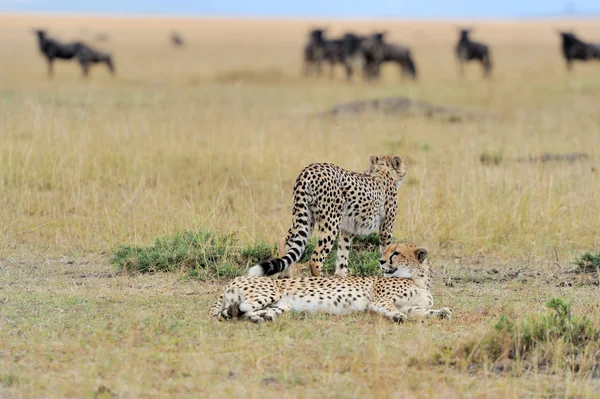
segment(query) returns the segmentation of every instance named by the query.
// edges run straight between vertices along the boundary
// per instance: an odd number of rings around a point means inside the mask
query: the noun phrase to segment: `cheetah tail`
[[[293,264],[297,262],[304,251],[305,250],[308,238],[308,233],[302,229],[298,229],[295,233],[289,240],[287,243],[288,247],[287,253],[282,257],[274,259],[263,261],[250,268],[248,275],[251,276],[268,276],[285,271],[287,269]]]

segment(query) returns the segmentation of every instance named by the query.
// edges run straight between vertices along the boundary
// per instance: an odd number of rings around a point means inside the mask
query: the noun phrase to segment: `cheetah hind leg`
[[[321,276],[323,263],[324,261],[331,251],[334,242],[337,237],[342,218],[341,209],[341,205],[338,208],[333,210],[328,221],[323,217],[318,217],[318,241],[309,261],[309,265],[311,270],[312,276],[317,277]]]
[[[379,314],[384,316],[389,319],[397,323],[402,323],[407,320],[407,316],[397,308],[392,300],[381,300],[379,301],[373,302],[368,305],[368,310]]]
[[[256,323],[259,323],[265,321],[273,321],[284,313],[292,310],[290,304],[278,302],[272,305],[271,305],[266,308],[244,314],[244,318],[245,318]]]

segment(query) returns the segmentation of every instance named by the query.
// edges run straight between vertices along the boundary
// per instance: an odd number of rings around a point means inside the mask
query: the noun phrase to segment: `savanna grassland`
[[[453,53],[457,27],[451,22],[314,22],[330,26],[332,36],[351,28],[363,33],[387,28],[390,38],[411,45],[419,72],[419,82],[404,82],[393,66],[385,66],[381,83],[345,82],[340,69],[333,80],[301,77],[301,49],[312,21],[186,20],[24,16],[0,16],[0,397],[597,397],[600,390],[597,347],[590,346],[581,363],[560,345],[550,345],[509,367],[483,355],[479,364],[456,348],[469,348],[496,327],[500,316],[513,320],[548,312],[545,303],[550,296],[572,300],[572,313],[600,321],[598,272],[574,273],[576,259],[583,253],[600,251],[600,63],[577,64],[573,75],[567,75],[554,28],[574,28],[585,38],[600,40],[598,20],[479,22],[473,38],[490,43],[495,67],[491,81],[483,81],[479,67],[472,64],[461,82]],[[395,238],[427,246],[435,273],[433,289],[437,304],[453,308],[453,320],[395,325],[373,316],[288,315],[272,324],[220,323],[207,320],[207,310],[226,281],[189,279],[185,273],[119,274],[109,260],[119,244],[150,245],[156,237],[172,235],[181,230],[208,230],[237,236],[240,245],[275,241],[284,235],[290,223],[291,188],[300,169],[311,162],[332,162],[351,170],[364,171],[370,154],[400,154],[408,164],[408,175],[400,191]],[[387,96],[405,96],[474,113],[475,120],[455,122],[415,115],[368,115],[318,120],[307,116],[338,103]],[[75,63],[57,62],[54,80],[49,80],[31,28],[44,27],[63,40],[83,39],[114,54],[118,76],[113,78],[99,65],[85,81]],[[544,153],[587,153],[586,159],[540,163],[521,160]],[[174,28],[188,41],[184,48],[173,48],[167,38]],[[92,39],[97,32],[106,32],[111,40],[99,44]]]

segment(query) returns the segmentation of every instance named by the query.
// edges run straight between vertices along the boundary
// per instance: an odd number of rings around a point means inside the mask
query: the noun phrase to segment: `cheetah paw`
[[[228,309],[225,309],[218,315],[218,319],[221,320],[229,320],[232,318],[230,314],[229,313]]]
[[[403,323],[406,321],[407,317],[405,314],[399,313],[401,314],[397,314],[392,317],[392,320],[397,323]]]
[[[452,314],[452,310],[450,308],[446,307],[439,309],[438,317],[441,319],[451,319]]]
[[[343,278],[347,277],[348,275],[348,270],[346,269],[340,269],[342,270],[337,270],[334,275],[334,277]]]
[[[263,316],[255,315],[251,315],[253,316],[249,316],[249,320],[256,324],[257,324],[261,323],[265,321],[265,319]]]

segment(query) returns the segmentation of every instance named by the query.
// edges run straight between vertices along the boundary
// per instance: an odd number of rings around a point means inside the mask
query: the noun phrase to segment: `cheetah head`
[[[384,277],[399,277],[416,279],[425,277],[428,273],[429,268],[427,263],[428,249],[423,247],[418,247],[413,244],[395,243],[389,245],[385,248],[384,253],[380,260],[380,267],[384,273]]]
[[[405,163],[400,156],[395,155],[381,156],[369,155],[370,165],[366,173],[372,176],[385,175],[394,180],[398,189],[399,189],[402,182],[405,176],[407,167]]]

